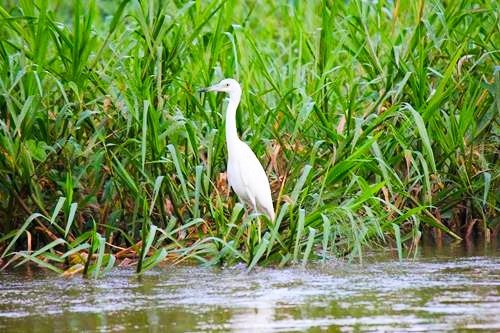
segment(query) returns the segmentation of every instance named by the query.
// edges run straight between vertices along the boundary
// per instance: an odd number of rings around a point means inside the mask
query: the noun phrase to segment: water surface
[[[232,331],[238,332],[349,331],[443,331],[470,330],[500,331],[500,252],[493,247],[468,248],[458,245],[439,250],[429,248],[415,260],[396,261],[391,254],[364,257],[363,265],[338,261],[307,268],[261,268],[246,274],[244,267],[217,269],[198,267],[161,267],[140,278],[136,277],[130,269],[117,269],[104,278],[97,280],[58,277],[51,273],[34,268],[0,273],[0,332],[102,331],[107,332],[122,331],[177,332]]]

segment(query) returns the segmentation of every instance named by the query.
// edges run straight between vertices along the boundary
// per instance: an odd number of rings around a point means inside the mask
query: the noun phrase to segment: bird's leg
[[[258,241],[260,245],[261,240],[262,228],[261,219],[259,215],[258,215],[259,213],[256,206],[255,201],[253,204],[253,211],[256,215],[257,213],[257,223]]]
[[[244,213],[242,219],[242,227],[247,219],[248,219],[249,215],[249,214],[246,203],[242,202],[244,205]],[[246,240],[247,246],[248,248],[252,247],[250,246],[251,240],[250,242],[251,229],[252,228],[248,227],[246,233]]]

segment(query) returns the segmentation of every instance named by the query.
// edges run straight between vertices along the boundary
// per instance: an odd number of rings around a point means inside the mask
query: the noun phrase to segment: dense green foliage
[[[498,228],[498,116],[500,108],[500,71],[494,66],[500,62],[499,6],[496,1],[438,0],[348,1],[88,1],[5,1],[0,10],[0,231],[0,250],[5,264],[32,261],[59,272],[64,262],[95,276],[114,265],[115,258],[138,257],[137,270],[141,272],[167,257],[177,262],[189,258],[213,264],[243,261],[252,267],[259,262],[275,263],[306,262],[314,258],[348,254],[361,256],[364,245],[384,244],[393,238],[401,256],[416,249],[423,229],[429,227],[458,239],[478,231],[487,238]],[[271,181],[278,218],[275,224],[245,212],[225,183],[224,96],[199,96],[196,89],[226,77],[234,77],[242,83],[243,96],[238,115],[240,134],[262,160]]]

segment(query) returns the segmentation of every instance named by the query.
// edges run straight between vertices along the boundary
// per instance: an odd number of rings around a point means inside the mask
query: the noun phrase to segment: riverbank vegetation
[[[464,239],[478,235],[489,241],[498,232],[498,128],[500,101],[499,5],[494,1],[438,0],[350,1],[56,1],[38,0],[34,1],[4,1],[0,8],[0,266],[13,267],[29,262],[68,274],[79,273],[96,277],[117,265],[133,265],[141,273],[163,261],[220,264],[246,263],[250,269],[258,263],[284,265],[341,256],[361,258],[366,247],[389,246],[396,248],[401,258],[415,253],[424,230],[431,230],[436,238]],[[270,178],[277,215],[275,223],[246,212],[226,186],[223,95],[200,96],[196,89],[230,76],[240,81],[244,92],[238,114],[239,133],[261,159]]]

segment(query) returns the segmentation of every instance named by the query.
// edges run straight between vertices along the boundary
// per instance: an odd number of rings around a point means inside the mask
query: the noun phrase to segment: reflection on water
[[[117,269],[105,278],[96,281],[77,278],[66,279],[35,269],[0,273],[0,332],[34,331],[39,332],[66,331],[130,331],[169,332],[225,331],[244,332],[335,331],[442,331],[462,329],[500,331],[500,252],[494,247],[469,248],[460,246],[442,248],[424,248],[418,259],[399,262],[389,255],[365,257],[362,265],[336,261],[306,269],[294,268],[278,269],[262,268],[248,274],[243,267],[212,269],[197,267],[168,267],[157,269],[138,279],[130,270]]]

